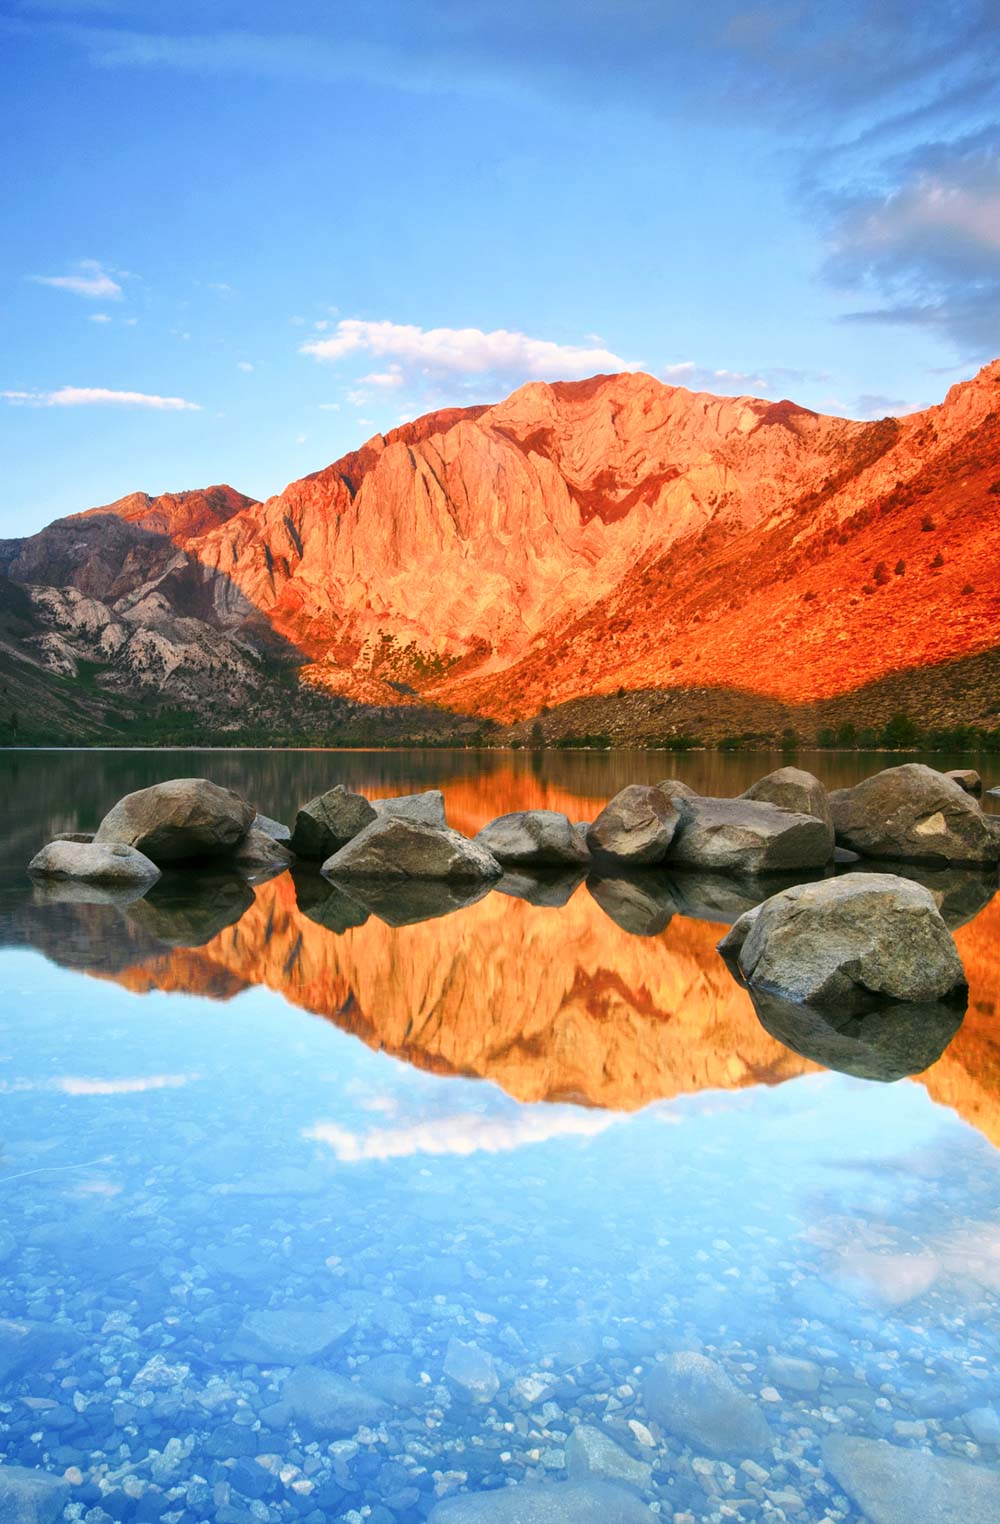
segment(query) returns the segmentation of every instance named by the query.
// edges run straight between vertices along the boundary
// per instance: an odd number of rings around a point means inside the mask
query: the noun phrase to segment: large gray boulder
[[[323,864],[322,872],[334,879],[354,878],[439,879],[493,880],[503,873],[500,864],[484,847],[449,828],[436,828],[398,816],[385,815],[377,818]]]
[[[255,825],[248,832],[231,856],[233,864],[249,871],[281,872],[292,864],[294,857],[288,846],[281,840]]]
[[[538,1485],[524,1484],[449,1498],[437,1503],[428,1516],[428,1524],[653,1524],[656,1517],[635,1494],[626,1488],[603,1480],[557,1481]]]
[[[798,814],[813,816],[823,823],[827,831],[831,850],[834,842],[833,820],[826,790],[820,781],[811,773],[793,766],[785,766],[763,777],[743,792],[742,798],[769,803]]]
[[[937,1001],[965,990],[966,982],[958,951],[928,889],[890,874],[848,873],[843,876],[788,888],[743,915],[719,945],[719,950],[736,964],[746,982],[790,999],[849,1013],[863,1009],[877,996],[912,1002]]]
[[[442,828],[447,826],[444,797],[440,790],[427,790],[422,793],[382,798],[372,801],[372,807],[377,815],[391,815]]]
[[[291,832],[290,828],[283,823],[258,812],[255,816],[251,826],[252,830],[263,832],[275,840],[286,845],[290,842]]]
[[[114,843],[106,844],[73,842],[66,840],[57,840],[50,843],[34,856],[28,866],[29,875],[39,878],[78,881],[114,889],[126,889],[151,885],[160,877],[160,870],[146,855],[130,846]]]
[[[851,788],[834,791],[829,797],[838,843],[866,856],[912,862],[963,863],[996,862],[1000,856],[1000,841],[994,836],[978,803],[955,781],[923,764],[910,763],[884,770]]]
[[[671,865],[753,875],[768,872],[823,867],[832,857],[833,843],[827,826],[814,815],[794,812],[760,800],[711,798],[696,796],[681,801],[681,821],[666,857]]]
[[[340,849],[377,818],[375,809],[365,797],[347,790],[342,784],[307,802],[298,812],[289,843],[291,850],[300,858],[322,861]]]
[[[70,1488],[63,1478],[44,1471],[4,1463],[0,1468],[0,1521],[4,1524],[52,1524],[62,1513],[70,1498]]]
[[[282,1389],[282,1400],[287,1404],[295,1418],[320,1436],[350,1436],[361,1426],[379,1422],[389,1411],[382,1399],[342,1375],[313,1365],[304,1365],[292,1370]]]
[[[127,795],[114,806],[101,823],[94,837],[95,843],[119,843],[134,847],[159,865],[230,855],[247,833],[256,815],[252,806],[233,791],[201,778],[185,778],[166,781]]]
[[[974,1464],[954,1457],[891,1445],[885,1442],[856,1435],[830,1434],[823,1440],[823,1464],[840,1487],[848,1494],[871,1524],[915,1524],[916,1520],[931,1524],[983,1524],[998,1517],[998,1474],[995,1468]]]
[[[670,1355],[651,1370],[644,1383],[643,1392],[647,1412],[666,1430],[694,1445],[701,1453],[746,1458],[765,1453],[771,1447],[772,1439],[768,1424],[753,1398],[736,1386],[721,1365],[699,1353],[684,1351]]]
[[[565,814],[547,810],[529,810],[502,815],[489,823],[478,832],[474,840],[492,854],[500,863],[521,866],[575,866],[587,864],[590,854]]]
[[[678,805],[664,792],[656,787],[634,784],[624,788],[610,801],[588,828],[586,838],[588,848],[595,857],[615,860],[634,866],[650,865],[662,861],[673,839],[681,817]]]

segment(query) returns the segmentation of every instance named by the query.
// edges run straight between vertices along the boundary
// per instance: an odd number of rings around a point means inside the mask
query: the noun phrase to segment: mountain
[[[224,487],[151,499],[142,494],[58,522],[29,539],[0,544],[0,570],[28,597],[30,631],[0,627],[8,653],[71,679],[84,665],[98,692],[120,697],[154,689],[173,703],[206,710],[222,685],[244,715],[248,702],[265,724],[269,703],[260,697],[278,670],[297,703],[334,703],[333,716],[399,713],[409,727],[432,722],[426,706],[520,726],[547,708],[546,732],[630,727],[633,734],[764,732],[850,720],[880,724],[901,707],[942,725],[1000,720],[1000,585],[990,571],[1000,551],[1000,360],[924,412],[866,423],[825,416],[787,401],[709,396],[632,373],[569,383],[530,383],[496,406],[441,410],[394,430],[262,503]]]

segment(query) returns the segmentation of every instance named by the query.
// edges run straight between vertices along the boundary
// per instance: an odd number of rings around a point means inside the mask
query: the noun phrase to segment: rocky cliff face
[[[496,406],[445,410],[393,431],[261,504],[225,488],[151,499],[140,493],[0,548],[0,569],[28,590],[38,617],[34,655],[58,671],[83,658],[106,666],[109,683],[159,682],[196,696],[225,672],[246,683],[246,648],[275,641],[313,689],[377,704],[412,703],[415,694],[444,707],[516,722],[548,705],[627,690],[742,692],[772,703],[810,704],[912,671],[989,652],[998,645],[1000,590],[988,571],[1000,549],[1000,361],[924,413],[868,424],[822,416],[791,403],[693,394],[640,374],[600,376],[581,383],[530,383]],[[990,719],[995,694],[982,697],[973,719]]]

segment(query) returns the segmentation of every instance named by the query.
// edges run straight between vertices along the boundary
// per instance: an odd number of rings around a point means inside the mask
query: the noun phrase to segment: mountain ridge
[[[997,360],[924,412],[866,423],[821,414],[791,401],[694,393],[635,371],[573,382],[529,382],[497,404],[437,410],[372,439],[263,502],[224,486],[151,498],[141,492],[54,523],[26,540],[0,542],[0,573],[25,589],[38,629],[7,644],[12,654],[70,678],[87,662],[107,692],[160,691],[181,705],[205,706],[223,681],[237,704],[266,684],[268,663],[294,675],[306,701],[340,714],[430,708],[517,727],[547,710],[633,691],[682,697],[712,691],[746,695],[743,710],[776,703],[796,713],[991,652],[999,646],[1000,589],[989,569],[1000,552],[1000,367]],[[953,718],[997,724],[996,687],[970,707],[967,684]]]

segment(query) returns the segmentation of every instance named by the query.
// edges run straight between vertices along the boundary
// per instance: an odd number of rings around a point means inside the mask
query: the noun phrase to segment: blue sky
[[[672,382],[722,392],[751,391],[861,418],[930,403],[1000,349],[1000,5],[994,0],[927,7],[842,0],[840,4],[566,0],[290,0],[280,8],[252,0],[0,0],[4,241],[0,256],[0,446],[4,465],[0,533],[28,533],[54,517],[142,488],[152,493],[225,481],[263,497],[403,419],[439,405],[498,399],[524,381],[636,366]]]

